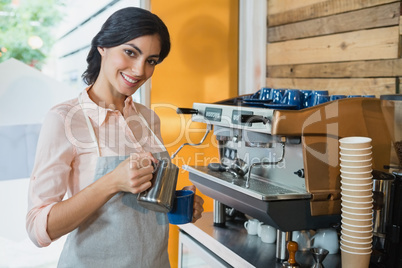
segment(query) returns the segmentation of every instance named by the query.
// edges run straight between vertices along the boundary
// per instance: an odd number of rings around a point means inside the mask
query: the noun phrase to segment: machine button
[[[304,169],[300,169],[295,172],[293,173],[296,175],[300,177],[300,178],[304,178]]]

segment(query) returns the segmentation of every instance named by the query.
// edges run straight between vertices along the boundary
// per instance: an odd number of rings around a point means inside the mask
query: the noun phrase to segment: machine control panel
[[[270,109],[262,108],[246,107],[217,104],[197,103],[194,103],[192,108],[198,112],[192,114],[192,121],[228,127],[230,128],[251,129],[254,131],[270,134],[271,130],[271,121],[274,110]]]

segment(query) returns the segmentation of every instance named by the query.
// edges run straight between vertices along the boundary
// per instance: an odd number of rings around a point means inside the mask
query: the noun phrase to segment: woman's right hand
[[[117,166],[111,173],[112,177],[116,183],[116,191],[130,192],[136,194],[142,192],[151,187],[151,180],[153,176],[154,166],[153,168],[152,162],[158,161],[153,157],[151,153],[132,153],[129,157]]]
[[[158,161],[149,153],[142,153],[138,154],[131,154],[130,157],[121,163],[111,172],[97,180],[93,183],[73,196],[54,205],[50,211],[48,217],[47,233],[52,240],[56,239],[70,232],[76,228],[115,195],[118,191],[130,192],[134,194],[142,192],[151,186],[152,173],[154,169],[152,165],[152,161]]]

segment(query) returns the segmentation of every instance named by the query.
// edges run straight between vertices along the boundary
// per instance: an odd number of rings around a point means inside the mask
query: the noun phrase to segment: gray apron
[[[68,235],[57,267],[67,267],[71,268],[82,267],[92,267],[96,268],[103,267],[148,267],[153,268],[170,267],[167,249],[168,243],[169,226],[166,214],[145,209],[137,203],[137,194],[119,192],[97,211],[86,221]],[[101,156],[99,146],[92,126],[83,108],[84,113],[92,139],[97,146],[98,156],[95,172],[94,181],[115,169],[127,156]],[[153,133],[145,119],[139,114],[141,119],[152,133],[159,144],[163,146],[157,136]],[[78,99],[82,108],[81,94]],[[162,155],[168,156],[168,152],[162,152]]]

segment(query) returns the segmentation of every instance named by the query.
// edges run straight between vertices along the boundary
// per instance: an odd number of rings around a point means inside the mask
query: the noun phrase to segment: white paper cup
[[[348,217],[350,215],[341,214],[342,220],[349,221],[349,224],[361,224],[365,225],[372,224],[373,218],[374,217],[362,219],[359,219]]]
[[[341,173],[348,172],[356,173],[357,172],[372,172],[372,167],[370,163],[370,165],[362,166],[346,166],[342,164],[340,164],[341,170],[340,168]]]
[[[365,177],[358,177],[354,176],[356,174],[350,173],[353,176],[348,176],[347,174],[341,174],[340,176],[342,179],[353,180],[353,182],[345,181],[347,183],[363,183],[364,180],[370,180],[366,183],[374,182],[372,180],[373,178],[372,173]],[[349,173],[348,171],[347,173]]]
[[[348,183],[343,180],[341,180],[342,187],[349,190],[364,190],[369,189],[367,188],[373,189],[373,182],[371,181],[368,183],[360,184],[362,183]]]
[[[341,193],[341,198],[342,198],[347,201],[358,202],[363,202],[370,201],[374,200],[372,198],[373,195],[372,194],[370,195],[361,196],[355,195],[346,194],[342,192]]]
[[[372,139],[368,137],[344,137],[346,138],[341,138],[339,141],[341,147],[346,148],[358,149],[362,148],[366,148],[371,146],[371,143]]]
[[[372,184],[369,183],[364,186],[358,185],[360,186],[359,189],[351,189],[353,188],[348,186],[350,185],[346,184],[341,186],[341,190],[344,190],[352,192],[365,192],[369,191],[370,192],[366,195],[370,195],[373,190]]]
[[[366,249],[361,252],[353,251],[351,251],[351,248],[346,246],[342,246],[341,244],[340,248],[341,250],[341,254],[344,254],[344,252],[349,253],[355,255],[368,255],[370,256],[372,252],[372,250],[370,250]],[[368,265],[364,266],[345,266],[343,263],[342,268],[351,267],[355,268],[360,267],[368,268]],[[349,262],[348,264],[350,264]]]
[[[342,220],[342,228],[352,231],[363,231],[361,232],[368,231],[373,231],[372,224],[366,225],[353,225],[346,223]]]
[[[340,239],[341,241],[345,241],[349,243],[353,243],[359,245],[363,245],[372,244],[372,237],[365,239],[355,239],[351,237],[343,235],[341,235]]]
[[[372,237],[369,232],[365,233],[357,232],[355,232],[348,230],[345,229],[341,231],[343,231],[343,235],[350,237],[354,239],[361,239],[358,241],[366,241],[370,239],[372,239]]]
[[[367,220],[372,218],[372,213],[354,213],[345,211],[344,208],[341,208],[342,215],[347,218],[352,219],[359,219],[364,220],[362,219],[367,219]]]
[[[366,253],[371,252],[372,248],[372,246],[371,244],[362,246],[363,247],[353,246],[348,246],[343,243],[343,241],[340,242],[340,243],[343,248],[348,251],[354,253]]]
[[[343,248],[341,248],[341,262],[342,268],[365,268],[369,267],[371,254],[371,251],[363,253],[357,253],[346,250]]]
[[[358,202],[360,201],[353,201],[347,200],[341,197],[341,204],[347,206],[359,208],[364,208],[371,207],[372,209],[373,203],[373,199],[372,199],[368,201]]]
[[[345,240],[341,240],[342,244],[348,247],[359,248],[364,248],[372,246],[372,242],[360,243],[352,242]]]
[[[372,230],[370,231],[356,231],[345,228],[347,227],[342,226],[342,230],[343,234],[347,235],[348,236],[360,238],[368,238],[372,237]]]
[[[341,174],[340,176],[341,178],[341,183],[354,184],[359,184],[363,185],[364,184],[373,183],[373,178],[372,176],[364,177],[350,177]]]
[[[342,209],[346,212],[351,213],[372,213],[373,205],[366,207],[354,207],[348,206],[344,204],[343,205],[343,201],[341,204],[342,205]]]
[[[367,242],[372,241],[373,234],[372,233],[365,236],[355,236],[352,234],[345,233],[342,229],[341,232],[341,236],[350,241],[363,242]]]
[[[340,158],[340,165],[343,166],[348,167],[352,167],[357,166],[355,167],[368,166],[372,166],[372,159],[366,160],[361,160],[357,161],[347,160]]]
[[[352,189],[348,189],[345,187],[341,186],[341,193],[342,195],[359,196],[371,196],[372,194],[372,188],[369,188],[360,190]]]
[[[340,152],[340,158],[341,162],[348,161],[358,162],[363,161],[372,161],[372,152],[364,154],[348,154]]]
[[[341,177],[352,178],[367,178],[365,179],[372,177],[372,170],[363,172],[354,172],[343,170],[341,168]]]
[[[340,169],[348,168],[346,169],[351,169],[351,172],[366,172],[364,171],[358,171],[359,169],[364,168],[368,168],[372,169],[372,163],[368,161],[356,162],[348,162],[342,161],[339,166],[342,168]]]
[[[340,147],[340,153],[344,154],[353,155],[363,155],[372,153],[372,148],[371,146],[366,148],[355,149]]]

